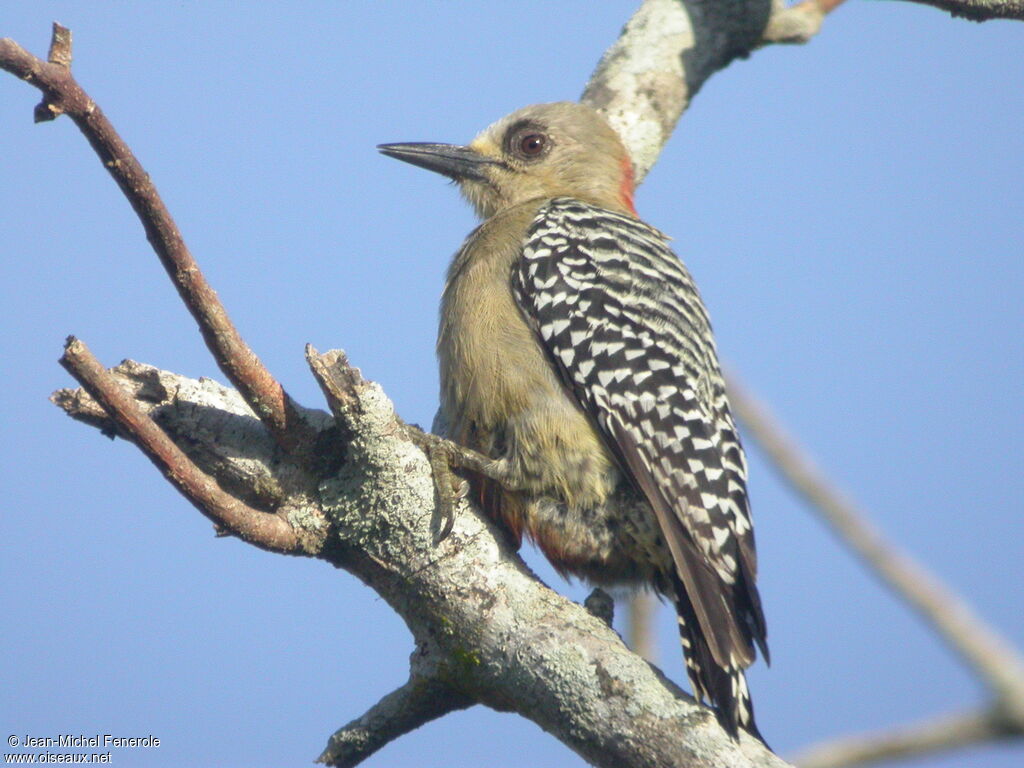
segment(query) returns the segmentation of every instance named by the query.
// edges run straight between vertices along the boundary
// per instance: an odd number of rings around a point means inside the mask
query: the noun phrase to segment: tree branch
[[[761,446],[783,477],[860,557],[877,573],[886,586],[918,612],[962,659],[985,679],[999,696],[1004,691],[1012,694],[1024,688],[1024,666],[1010,646],[960,598],[921,565],[886,542],[880,533],[868,523],[863,512],[842,496],[818,471],[764,405],[755,400],[732,375],[728,385],[730,401],[750,436]]]
[[[357,765],[385,745],[427,723],[452,712],[467,708],[476,703],[435,679],[421,678],[414,675],[400,688],[386,696],[364,714],[337,731],[331,736],[327,747],[316,761],[337,768],[350,768]]]
[[[98,106],[77,83],[71,73],[71,32],[54,23],[49,62],[44,62],[8,38],[0,40],[0,67],[41,90],[45,97],[36,110],[36,121],[50,120],[65,112],[83,133],[132,206],[143,225],[148,239],[187,307],[197,322],[206,343],[222,371],[239,390],[282,447],[290,451],[310,446],[315,437],[314,432],[301,418],[299,409],[242,338],[230,320],[216,293],[205,279],[149,176]]]
[[[806,0],[789,9],[777,0],[646,0],[628,22],[618,40],[604,54],[581,95],[581,101],[602,113],[623,139],[633,161],[635,181],[638,186],[655,163],[686,107],[709,77],[738,58],[746,57],[764,42],[806,42],[819,30],[822,17],[843,0]],[[778,39],[768,39],[769,32]]]
[[[1005,728],[999,717],[989,710],[978,710],[971,712],[932,719],[900,728],[845,737],[809,748],[794,756],[794,763],[801,768],[842,768],[893,759],[916,757],[931,753],[965,748],[980,743],[1020,735],[1021,731]]]
[[[310,351],[320,369],[333,367],[327,378],[352,382],[349,419],[352,431],[348,462],[323,478],[313,494],[288,491],[295,481],[281,474],[281,460],[237,395],[210,382],[199,382],[137,364],[124,364],[108,376],[129,381],[136,404],[173,431],[188,431],[191,454],[235,465],[234,472],[264,483],[267,476],[286,494],[280,513],[296,528],[320,531],[321,547],[305,546],[300,550],[345,568],[370,585],[404,618],[417,641],[412,677],[445,686],[457,701],[479,702],[532,719],[596,765],[783,766],[759,742],[748,738],[738,745],[726,735],[711,712],[688,697],[627,648],[603,620],[543,586],[517,556],[504,549],[499,534],[480,512],[463,503],[450,537],[438,547],[433,543],[434,489],[427,460],[412,442],[381,389],[349,369],[342,354],[330,351],[319,357]],[[354,738],[365,756],[405,728],[415,727],[415,717],[401,722],[363,717],[347,729],[345,753],[352,759]],[[74,415],[98,427],[111,425],[85,393],[62,391],[56,399]],[[312,423],[328,423],[324,414],[305,414]],[[121,427],[128,434],[146,433],[135,424]],[[426,704],[416,717],[426,717]]]
[[[959,17],[978,22],[997,19],[1024,20],[1024,0],[908,0],[912,2],[928,5],[948,12],[954,17]]]
[[[801,44],[807,42],[819,32],[825,16],[841,4],[844,0],[804,0],[788,7],[783,0],[773,0],[773,11],[763,35],[764,42],[769,43]]]
[[[790,486],[808,501],[812,509],[829,524],[842,542],[851,548],[894,594],[910,606],[933,628],[940,639],[988,684],[996,703],[984,716],[989,720],[986,731],[969,720],[957,719],[960,729],[950,729],[974,739],[980,734],[1024,735],[1024,663],[1007,642],[974,612],[967,603],[911,557],[896,550],[867,520],[866,515],[838,492],[819,472],[765,406],[744,389],[734,376],[729,376],[728,388],[730,401],[736,414],[746,428],[745,434],[755,440]],[[910,754],[911,744],[929,750],[956,743],[950,735],[939,741],[943,720],[892,733],[883,739],[893,752],[879,752],[877,756],[858,758],[857,762]],[[876,750],[864,746],[869,737],[855,739],[857,749],[848,748],[845,739],[835,746],[837,753],[874,755]],[[815,755],[830,752],[834,746],[826,744],[809,751]]]
[[[81,341],[70,336],[60,362],[82,385],[97,402],[125,431],[161,472],[167,480],[201,512],[217,524],[242,539],[260,548],[283,553],[295,553],[299,547],[299,539],[289,522],[281,516],[258,511],[222,491],[212,479],[201,471],[139,407],[133,398],[124,391],[101,365]]]
[[[316,483],[311,481],[305,466],[282,457],[280,448],[237,391],[205,378],[197,381],[126,359],[107,372],[142,411],[162,429],[202,472],[214,478],[223,490],[261,511],[289,512],[298,500],[308,499],[315,493]],[[98,402],[82,389],[60,389],[50,399],[70,416],[109,435],[132,441],[134,436],[112,419]],[[325,472],[337,471],[344,453],[332,446],[337,429],[330,417],[322,411],[303,409],[303,418],[316,428],[328,459],[322,463]],[[306,520],[307,526],[293,521],[294,528],[306,539],[302,550],[311,554],[319,549],[314,541],[323,539],[327,523],[321,512],[318,519],[313,508],[305,503],[300,517]]]

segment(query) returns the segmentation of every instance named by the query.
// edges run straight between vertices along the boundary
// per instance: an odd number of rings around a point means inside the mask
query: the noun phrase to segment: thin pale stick
[[[1011,646],[970,609],[968,604],[921,565],[888,543],[853,503],[846,499],[826,480],[764,405],[749,394],[732,375],[728,385],[730,400],[737,415],[746,427],[746,434],[756,440],[788,483],[810,502],[813,509],[832,526],[842,540],[863,558],[889,587],[931,624],[950,647],[982,676],[1000,698],[1008,697],[1016,701],[1024,700],[1024,665]]]

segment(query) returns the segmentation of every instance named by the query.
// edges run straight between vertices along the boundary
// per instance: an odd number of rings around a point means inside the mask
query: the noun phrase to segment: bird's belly
[[[671,559],[649,505],[625,478],[590,422],[567,396],[563,399],[546,397],[534,408],[529,408],[507,423],[505,459],[526,491],[508,492],[505,507],[521,519],[506,521],[535,541],[557,570],[601,584],[651,582]]]

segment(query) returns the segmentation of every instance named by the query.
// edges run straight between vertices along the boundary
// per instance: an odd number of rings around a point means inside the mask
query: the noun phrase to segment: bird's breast
[[[504,458],[518,483],[532,493],[549,495],[574,507],[600,504],[613,489],[619,474],[607,449],[574,397],[565,388],[532,329],[528,326],[512,294],[510,278],[512,267],[521,254],[523,237],[539,206],[539,202],[516,207],[491,218],[475,232],[452,261],[442,303],[438,345],[441,385],[441,410],[451,438],[497,459]]]

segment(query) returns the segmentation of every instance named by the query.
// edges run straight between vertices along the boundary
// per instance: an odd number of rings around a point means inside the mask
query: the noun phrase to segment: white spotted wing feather
[[[636,219],[568,198],[557,198],[542,206],[531,226],[511,278],[515,298],[569,388],[596,423],[608,447],[651,506],[671,552],[676,572],[666,576],[677,588],[681,620],[689,613],[699,626],[683,628],[705,645],[703,662],[689,649],[687,662],[718,667],[717,674],[739,671],[740,678],[711,679],[709,670],[697,670],[696,682],[714,699],[727,695],[721,685],[743,686],[741,670],[754,660],[754,642],[764,648],[765,627],[755,583],[756,567],[753,535],[747,500],[745,459],[728,405],[707,313],[688,271],[667,245],[664,235]]]

